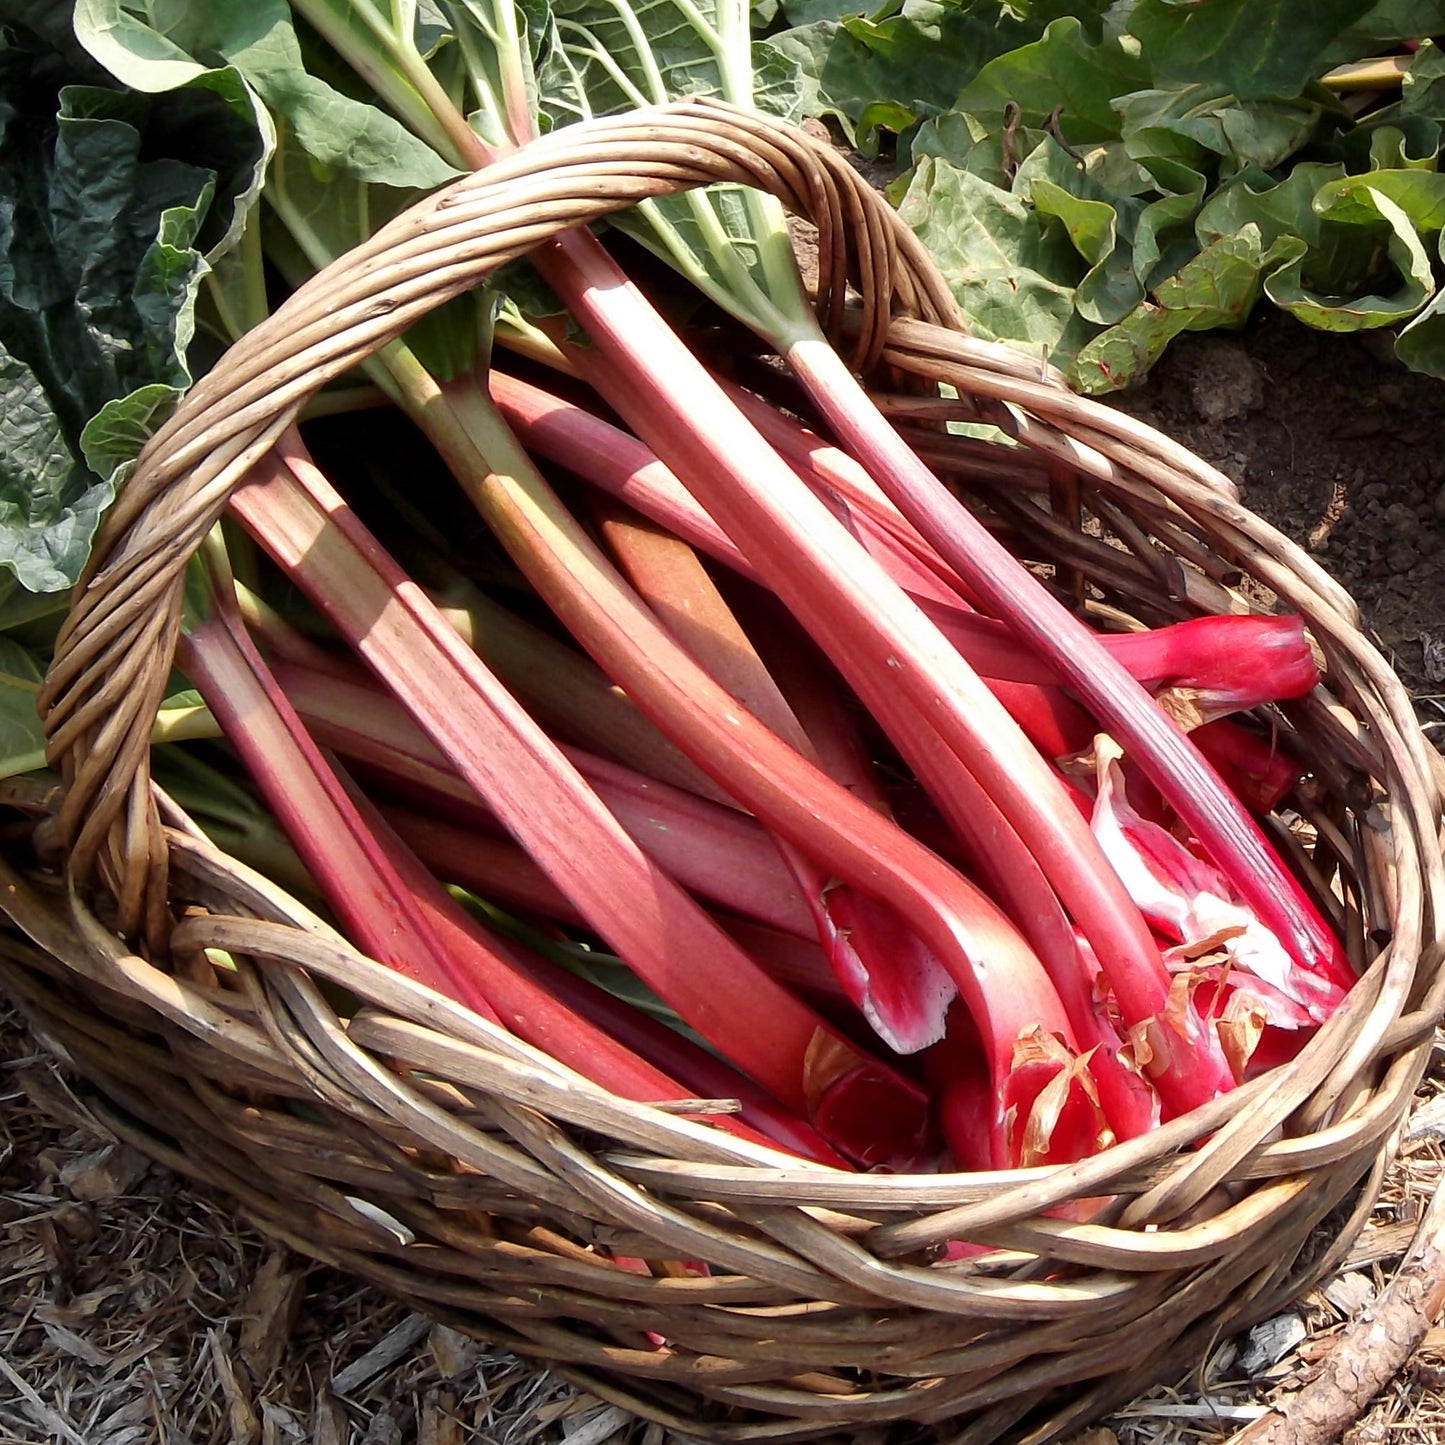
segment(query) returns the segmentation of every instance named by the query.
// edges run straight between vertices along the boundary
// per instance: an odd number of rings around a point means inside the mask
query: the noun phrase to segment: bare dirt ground
[[[432,1325],[371,1291],[273,1247],[218,1205],[98,1133],[82,1102],[14,1019],[0,1015],[0,1443],[45,1441],[79,1445],[269,1445],[287,1442],[448,1445],[462,1441],[662,1444],[665,1437],[536,1370]],[[1313,550],[1360,600],[1367,623],[1418,696],[1424,718],[1445,732],[1445,431],[1439,427],[1445,384],[1406,374],[1370,341],[1317,335],[1274,315],[1239,337],[1185,337],[1158,367],[1148,387],[1122,401],[1239,479],[1248,503]],[[1089,1437],[1091,1445],[1153,1445],[1222,1440],[1304,1380],[1340,1328],[1383,1287],[1441,1173],[1445,1110],[1427,1099],[1380,1209],[1338,1277],[1292,1312],[1242,1342],[1223,1341],[1191,1379],[1137,1402]],[[1425,1445],[1445,1437],[1445,1331],[1433,1331],[1411,1365],[1351,1433],[1350,1441]]]
[[[1393,359],[1388,336],[1339,336],[1314,332],[1280,313],[1271,313],[1237,336],[1214,334],[1182,337],[1157,365],[1144,388],[1120,398],[1120,404],[1213,462],[1241,484],[1245,503],[1313,552],[1354,595],[1377,642],[1415,693],[1429,719],[1445,686],[1445,433],[1437,423],[1445,406],[1445,382],[1411,373]]]

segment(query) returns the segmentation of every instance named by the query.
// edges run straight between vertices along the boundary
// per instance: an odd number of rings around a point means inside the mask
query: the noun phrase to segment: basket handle
[[[833,340],[841,337],[849,281],[862,298],[862,324],[849,329],[860,371],[877,361],[892,314],[910,315],[957,328],[961,323],[949,290],[922,246],[887,204],[832,147],[785,123],[712,100],[693,100],[580,123],[550,134],[419,202],[299,288],[271,317],[241,338],[190,392],[141,453],[135,472],[103,524],[61,632],[40,698],[49,761],[62,775],[65,797],[55,822],[71,879],[85,883],[98,872],[118,902],[118,927],[126,935],[141,931],[161,949],[169,926],[165,889],[167,853],[149,776],[149,737],[170,669],[179,627],[184,569],[236,487],[323,384],[377,351],[428,312],[549,239],[648,199],[722,181],[768,191],[819,229],[819,318]]]

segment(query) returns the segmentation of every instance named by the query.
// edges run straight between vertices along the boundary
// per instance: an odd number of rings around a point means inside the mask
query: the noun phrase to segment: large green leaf
[[[927,246],[963,309],[971,330],[982,338],[1022,343],[1036,354],[1058,355],[1075,320],[1071,296],[1088,268],[1062,229],[1047,225],[1044,218],[1019,197],[946,160],[925,155],[917,165],[899,210]]]
[[[77,0],[75,22],[78,39],[107,70],[128,86],[143,92],[167,91],[222,67],[233,66],[258,92],[271,112],[285,120],[298,143],[319,161],[366,181],[395,186],[433,188],[458,173],[386,112],[346,94],[306,70],[286,0],[188,0],[184,6],[152,2],[144,7],[121,0]]]
[[[902,132],[920,119],[952,109],[957,97],[987,62],[1039,37],[1052,15],[1024,14],[981,0],[945,5],[932,0],[905,0],[898,12],[887,11],[879,18],[852,15],[841,20],[822,20],[773,36],[768,44],[797,64],[807,78],[813,95],[813,113],[835,115],[861,150],[876,151],[880,132]]]
[[[1177,166],[1224,178],[1251,165],[1270,170],[1289,157],[1313,136],[1324,112],[1322,102],[1310,96],[1242,102],[1216,81],[1203,81],[1178,87],[1149,89],[1118,97],[1115,103],[1127,152],[1170,189],[1180,189],[1169,168]]]
[[[1258,228],[1249,224],[1238,232],[1218,239],[1158,286],[1154,299],[1133,309],[1121,322],[1088,341],[1080,350],[1071,369],[1072,380],[1086,393],[1114,391],[1143,375],[1175,336],[1184,330],[1240,325],[1259,297],[1262,272],[1269,259],[1264,253]]]
[[[1114,98],[1149,86],[1150,69],[1133,38],[1111,35],[1092,40],[1078,19],[1066,16],[1051,23],[1041,38],[989,61],[959,93],[952,108],[974,115],[991,129],[1001,128],[1005,107],[1016,104],[1026,125],[1041,126],[1057,108],[1059,129],[1075,147],[1119,137],[1119,118],[1112,105]]]
[[[1157,87],[1171,87],[1200,83],[1217,86],[1244,101],[1297,94],[1328,65],[1326,59],[1339,36],[1373,9],[1369,0],[1247,0],[1137,0],[1129,14],[1128,29],[1145,49]]]
[[[7,406],[0,423],[4,461],[0,484],[0,564],[31,590],[62,590],[75,581],[99,516],[152,425],[189,383],[186,354],[193,335],[195,292],[212,256],[234,241],[265,150],[252,101],[236,74],[187,78],[179,90],[152,98],[91,84],[64,84],[67,76],[102,77],[73,40],[23,23],[28,6],[10,6],[11,23],[0,31],[0,339]]]
[[[1315,201],[1318,223],[1310,228],[1308,250],[1302,245],[1298,256],[1268,278],[1264,289],[1274,303],[1307,323],[1325,330],[1348,331],[1381,327],[1408,319],[1433,297],[1435,287],[1430,259],[1420,237],[1401,208],[1382,193],[1366,188],[1346,195],[1340,208],[1345,219],[1335,220],[1331,203]]]
[[[1259,170],[1246,173],[1210,200],[1201,211],[1196,227],[1206,242],[1231,234],[1248,224],[1257,225],[1271,261],[1264,287],[1271,300],[1309,324],[1334,331],[1391,324],[1412,314],[1434,293],[1429,257],[1408,211],[1387,193],[1394,186],[1424,219],[1439,221],[1440,214],[1431,196],[1413,192],[1414,178],[1437,181],[1442,178],[1415,171],[1383,172],[1348,178],[1339,164],[1301,163],[1279,184]],[[1372,188],[1371,181],[1391,177],[1380,190]]]

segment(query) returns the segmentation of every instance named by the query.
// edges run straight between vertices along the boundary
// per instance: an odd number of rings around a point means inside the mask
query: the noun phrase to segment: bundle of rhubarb
[[[230,347],[148,440],[92,548],[39,699],[64,798],[34,837],[70,880],[65,927],[12,875],[11,914],[49,953],[163,1019],[164,1076],[215,1078],[179,1108],[223,1125],[178,1147],[127,1046],[107,1060],[94,1024],[66,1045],[149,1130],[276,1223],[238,1159],[260,1159],[323,1220],[289,1235],[405,1292],[505,1320],[525,1349],[647,1377],[684,1379],[729,1404],[818,1419],[943,1419],[1003,1369],[1015,1416],[1048,1380],[1109,1374],[1131,1338],[1163,1348],[1301,1285],[1291,1266],[1311,1225],[1355,1186],[1410,1094],[1437,1010],[1418,965],[1441,884],[1430,763],[1402,693],[1327,577],[1240,507],[1227,480],[1128,417],[1076,399],[1040,361],[971,341],[921,247],[833,149],[754,111],[745,6],[463,3],[426,7],[304,0],[234,15],[152,20],[99,1],[76,12],[79,39],[114,78],[141,91],[243,78],[266,174],[202,285],[197,314]],[[978,1360],[913,1314],[1062,1322]],[[181,740],[152,741],[175,663],[199,696]],[[377,1260],[422,1238],[459,1254],[424,1265],[430,1284]],[[895,1300],[907,1325],[884,1366],[877,1331],[850,1326]],[[805,1299],[829,1316],[822,1333],[793,1335],[768,1308]],[[804,287],[783,205],[813,225],[817,272]],[[619,1298],[664,1309],[644,1339],[617,1314]],[[1029,1357],[1095,1344],[1036,1380]],[[475,1268],[513,1284],[448,1295]],[[907,1387],[862,1382],[853,1369],[897,1369]],[[396,183],[460,176],[416,200]]]

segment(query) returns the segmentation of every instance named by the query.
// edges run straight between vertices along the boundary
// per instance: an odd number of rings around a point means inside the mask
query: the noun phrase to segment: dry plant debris
[[[487,1443],[491,1445],[668,1445],[666,1434],[580,1392],[556,1377],[422,1318],[367,1287],[278,1248],[219,1206],[106,1134],[14,1015],[0,1010],[0,1445],[382,1445]]]
[[[280,1249],[182,1181],[111,1140],[14,1016],[0,1010],[0,1445],[403,1445],[549,1445],[686,1445],[685,1438],[635,1420],[548,1373],[427,1320],[367,1287]],[[1384,1291],[1445,1171],[1445,1067],[1427,1081],[1376,1213],[1336,1274],[1292,1310],[1237,1340],[1222,1342],[1190,1380],[1140,1398],[1070,1445],[1219,1445],[1291,1398],[1316,1374],[1343,1329]],[[1430,1330],[1408,1365],[1345,1436],[1345,1445],[1435,1445],[1445,1436],[1445,1325]]]

